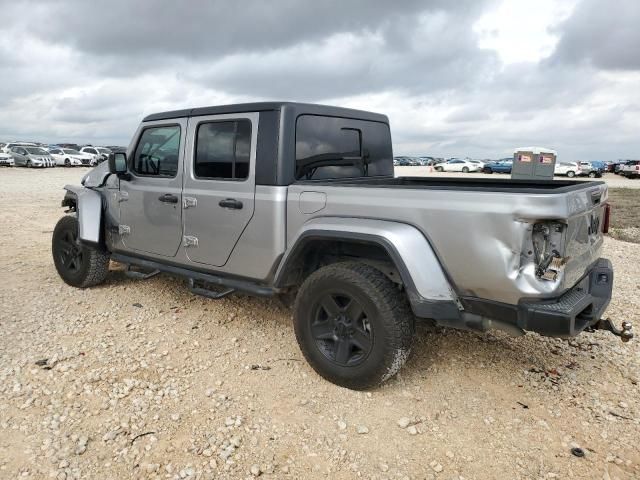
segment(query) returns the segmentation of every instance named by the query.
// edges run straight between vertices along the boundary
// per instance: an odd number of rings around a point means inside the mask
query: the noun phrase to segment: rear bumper
[[[526,300],[520,302],[518,306],[518,327],[524,330],[536,332],[542,335],[558,337],[572,337],[598,322],[609,304],[611,298],[613,282],[613,269],[610,261],[601,257],[587,274],[573,287],[558,298],[534,301]]]

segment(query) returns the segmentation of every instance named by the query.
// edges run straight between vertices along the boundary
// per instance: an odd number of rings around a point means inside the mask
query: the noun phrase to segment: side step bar
[[[189,278],[188,281],[190,291],[195,294],[207,297],[213,299],[220,299],[227,296],[236,290],[232,288],[228,288],[224,290],[218,292],[202,287],[197,287],[196,282],[193,278]]]
[[[185,278],[189,280],[190,289],[192,280],[195,288],[200,289],[200,287],[195,287],[195,282],[198,281],[218,286],[224,287],[232,291],[226,292],[222,292],[225,296],[235,291],[241,292],[256,296],[272,296],[281,292],[281,289],[262,285],[249,281],[215,275],[216,274],[205,273],[176,266],[163,264],[155,261],[131,256],[118,253],[114,253],[110,256],[112,260],[126,265],[129,270],[131,265],[149,270],[152,274],[155,270],[162,272]],[[203,289],[209,298],[223,298],[221,297],[211,297],[209,294],[217,295],[217,292]]]
[[[128,264],[125,271],[125,275],[130,278],[144,280],[151,278],[162,272],[157,269],[147,272],[143,272],[131,269],[132,265]]]

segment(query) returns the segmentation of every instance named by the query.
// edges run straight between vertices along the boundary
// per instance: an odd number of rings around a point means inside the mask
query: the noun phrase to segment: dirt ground
[[[0,169],[0,361],[0,478],[111,479],[140,478],[263,478],[480,479],[640,479],[640,346],[637,340],[624,344],[608,332],[586,333],[570,341],[544,338],[531,333],[514,339],[498,333],[480,334],[419,328],[413,352],[401,374],[371,392],[352,392],[323,381],[304,361],[295,341],[289,312],[274,301],[237,296],[215,301],[191,295],[182,281],[163,275],[144,282],[128,279],[119,271],[112,272],[104,285],[83,291],[65,285],[55,273],[50,252],[50,235],[59,216],[64,183],[78,183],[85,169]],[[608,313],[615,321],[640,319],[640,245],[607,239],[604,254],[615,264],[616,284]],[[575,446],[583,449],[583,458],[570,453]]]

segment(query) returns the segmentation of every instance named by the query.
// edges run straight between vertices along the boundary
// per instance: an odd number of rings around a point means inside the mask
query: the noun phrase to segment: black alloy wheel
[[[358,300],[345,292],[331,292],[323,295],[318,300],[313,313],[310,317],[311,324],[310,328],[317,348],[327,359],[341,366],[355,366],[363,362],[370,353],[373,342],[373,334],[367,314]]]

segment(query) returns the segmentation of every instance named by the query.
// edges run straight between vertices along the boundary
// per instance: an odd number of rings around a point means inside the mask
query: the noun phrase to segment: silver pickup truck
[[[81,186],[67,186],[63,204],[68,210],[53,232],[52,249],[56,269],[67,284],[82,288],[100,284],[108,274],[110,259],[125,265],[130,276],[143,279],[161,272],[185,278],[192,292],[217,299],[234,292],[279,297],[293,306],[295,333],[304,356],[319,374],[337,384],[358,390],[375,386],[396,373],[409,356],[416,319],[432,321],[436,325],[481,331],[496,327],[516,335],[530,330],[547,336],[571,337],[587,329],[607,329],[626,340],[632,336],[628,323],[621,330],[601,318],[611,298],[613,275],[611,263],[600,256],[608,221],[607,187],[603,182],[549,181],[394,177],[392,146],[388,119],[384,115],[333,107],[293,103],[258,103],[190,109],[154,114],[144,118],[125,154],[115,154],[84,177]]]

